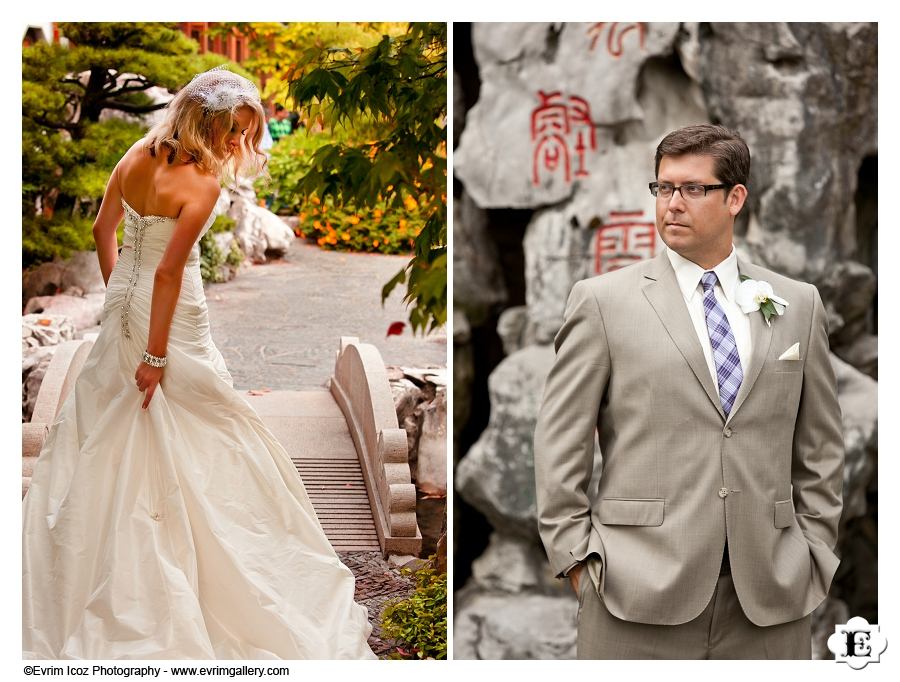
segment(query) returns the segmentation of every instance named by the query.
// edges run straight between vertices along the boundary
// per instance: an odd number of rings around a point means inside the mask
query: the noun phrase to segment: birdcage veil
[[[257,87],[248,79],[227,69],[226,65],[220,65],[194,76],[184,89],[188,97],[201,103],[205,110],[212,113],[227,110],[232,110],[243,104],[260,103],[260,96]]]
[[[158,152],[168,156],[170,164],[177,157],[190,157],[202,168],[229,182],[237,182],[239,176],[252,177],[266,170],[266,157],[259,147],[262,139],[265,116],[258,89],[251,81],[222,65],[195,75],[176,95],[169,105],[166,117],[149,131],[147,141],[152,153]],[[236,111],[244,105],[253,110],[255,119],[250,136],[241,140],[239,150],[235,154],[225,145],[222,135],[231,125]]]

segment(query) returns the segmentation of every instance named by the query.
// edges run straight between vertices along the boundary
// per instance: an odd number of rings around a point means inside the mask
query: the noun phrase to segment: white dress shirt
[[[715,272],[718,281],[712,292],[727,318],[736,342],[743,374],[746,378],[751,356],[751,336],[749,316],[742,312],[736,301],[736,291],[740,282],[734,245],[730,255],[711,270]],[[716,369],[711,347],[703,302],[703,290],[700,280],[706,270],[667,247],[667,253],[692,320],[706,360],[716,391],[719,391]]]

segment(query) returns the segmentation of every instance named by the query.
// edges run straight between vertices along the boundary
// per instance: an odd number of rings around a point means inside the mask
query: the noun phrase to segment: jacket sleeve
[[[838,562],[833,552],[837,542],[838,527],[842,510],[842,498],[844,447],[841,410],[838,402],[835,377],[829,353],[826,313],[817,289],[812,285],[813,313],[804,369],[802,390],[794,432],[791,481],[796,519],[809,545],[814,562],[813,570],[817,571],[826,591]]]
[[[559,577],[587,555],[588,540],[592,531],[588,487],[593,469],[594,439],[600,405],[610,374],[610,355],[600,307],[588,281],[579,281],[573,288],[568,299],[563,324],[555,338],[556,359],[546,381],[534,437],[534,454],[537,512],[540,536],[547,552],[553,572]]]

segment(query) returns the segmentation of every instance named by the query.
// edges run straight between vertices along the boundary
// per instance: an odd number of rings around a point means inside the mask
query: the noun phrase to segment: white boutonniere
[[[754,280],[744,275],[740,275],[741,282],[737,290],[736,299],[739,306],[744,313],[749,313],[757,310],[761,311],[767,324],[771,326],[771,318],[776,315],[783,315],[788,302],[779,296],[775,295],[771,285],[767,282]]]

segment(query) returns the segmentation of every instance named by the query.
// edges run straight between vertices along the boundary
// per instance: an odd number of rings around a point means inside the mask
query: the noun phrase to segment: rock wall
[[[654,201],[648,190],[656,145],[667,132],[684,125],[714,121],[741,131],[753,157],[749,201],[736,226],[735,244],[747,259],[817,285],[826,305],[847,449],[841,543],[842,564],[828,599],[816,613],[815,655],[829,656],[823,637],[837,613],[876,617],[877,322],[875,311],[877,244],[877,28],[875,24],[637,24],[633,23],[499,24],[476,24],[455,43],[471,47],[471,54],[456,54],[455,101],[470,103],[464,118],[454,111],[458,140],[454,155],[456,210],[454,226],[454,440],[458,499],[482,512],[493,529],[486,551],[470,566],[456,566],[455,572],[472,576],[456,596],[455,658],[557,658],[574,656],[576,602],[567,585],[552,578],[537,533],[534,502],[532,432],[544,381],[553,360],[552,340],[561,323],[567,295],[575,281],[655,256],[663,246],[654,226]],[[492,219],[513,208],[529,220],[520,238],[525,257],[524,274],[504,271],[500,242],[512,233]],[[468,405],[486,386],[490,399],[488,424],[479,437],[459,440],[470,422],[485,419]],[[473,343],[484,325],[494,325],[494,347]],[[455,527],[456,556],[464,542],[486,542]],[[524,306],[510,304],[523,297],[509,285],[524,278]],[[503,350],[500,363],[485,360]]]

